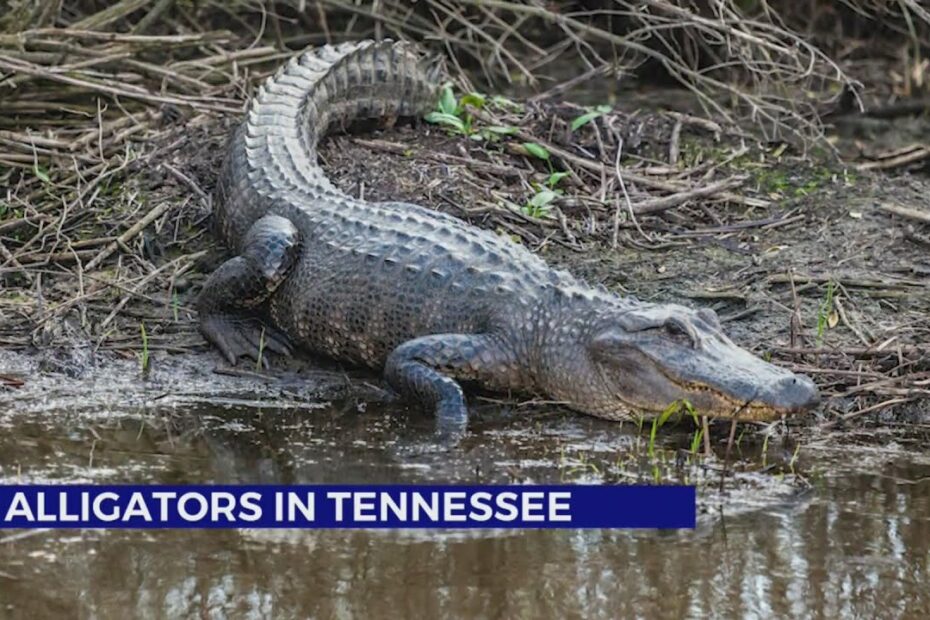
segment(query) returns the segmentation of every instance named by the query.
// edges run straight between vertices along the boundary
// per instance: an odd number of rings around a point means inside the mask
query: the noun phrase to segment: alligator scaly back
[[[310,196],[344,197],[342,193],[332,186],[318,162],[316,148],[320,139],[332,128],[349,126],[355,120],[420,116],[435,104],[442,68],[441,60],[426,56],[413,44],[386,40],[354,42],[316,48],[297,55],[261,86],[250,104],[246,119],[234,134],[226,162],[221,172],[216,197],[217,219],[221,224],[221,234],[234,246],[240,242],[249,224],[268,211],[267,201],[277,192],[288,189],[297,190]]]

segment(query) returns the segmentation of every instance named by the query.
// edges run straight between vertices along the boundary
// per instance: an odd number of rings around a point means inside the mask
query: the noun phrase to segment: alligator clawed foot
[[[236,365],[238,357],[247,357],[261,363],[263,368],[269,368],[267,355],[269,351],[289,358],[293,352],[287,337],[275,329],[263,325],[260,321],[222,314],[204,317],[201,321],[201,330],[207,340],[218,347],[229,364]]]

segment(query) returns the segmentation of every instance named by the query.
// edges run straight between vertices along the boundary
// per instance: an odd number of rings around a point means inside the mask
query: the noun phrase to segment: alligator
[[[381,369],[389,385],[406,398],[418,401],[435,413],[438,433],[461,437],[469,415],[461,384],[473,382],[484,389],[541,395],[588,414],[614,420],[649,418],[686,399],[701,415],[738,420],[770,420],[815,407],[819,391],[809,378],[780,368],[735,345],[724,333],[714,310],[645,302],[616,294],[548,266],[539,256],[502,236],[425,207],[399,202],[369,202],[346,195],[331,184],[317,160],[316,145],[327,132],[357,120],[420,117],[436,104],[443,64],[408,42],[363,41],[310,49],[294,57],[258,89],[240,126],[233,132],[215,193],[214,214],[221,238],[237,253],[209,276],[197,301],[202,334],[233,364],[242,356],[264,361],[266,351],[290,356],[295,346],[351,363]]]

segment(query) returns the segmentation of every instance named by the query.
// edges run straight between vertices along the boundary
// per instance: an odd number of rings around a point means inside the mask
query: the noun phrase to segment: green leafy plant
[[[485,96],[475,92],[467,93],[457,100],[451,84],[447,84],[442,87],[436,110],[425,115],[424,119],[428,122],[444,126],[453,132],[479,139],[483,137],[476,133],[474,126],[474,115],[468,110],[472,109],[481,110],[486,106],[487,100]]]
[[[484,95],[476,92],[471,92],[462,96],[458,103],[457,110],[460,113],[466,110],[467,106],[471,106],[479,110],[484,108],[487,102]]]
[[[466,125],[463,120],[454,115],[438,112],[431,112],[425,116],[425,120],[431,123],[445,126],[450,129],[455,133],[466,135],[470,134],[471,128]]]
[[[608,105],[598,105],[572,120],[570,125],[572,132],[576,131],[583,126],[599,117],[612,111],[612,106]]]
[[[548,189],[542,189],[532,196],[528,202],[522,208],[523,212],[532,217],[543,218],[548,216],[548,206],[557,196],[556,192]]]
[[[451,115],[456,115],[458,106],[451,84],[445,84],[442,89],[438,105],[439,112]]]
[[[562,194],[561,190],[556,188],[559,182],[570,174],[569,172],[554,170],[551,161],[551,156],[548,150],[540,144],[527,142],[521,145],[523,149],[528,155],[546,162],[550,172],[544,185],[533,183],[536,192],[522,208],[523,212],[533,217],[539,218],[548,216],[548,207],[556,198]]]

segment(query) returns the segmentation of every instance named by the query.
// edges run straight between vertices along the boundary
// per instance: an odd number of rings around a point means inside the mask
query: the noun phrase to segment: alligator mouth
[[[785,416],[799,414],[815,408],[821,400],[816,386],[808,377],[784,371],[785,375],[753,387],[750,392],[745,388],[731,390],[696,381],[683,381],[672,376],[668,370],[646,355],[654,371],[666,381],[670,388],[668,392],[678,394],[665,407],[658,403],[653,407],[630,406],[653,413],[663,411],[674,401],[688,400],[697,415],[703,415],[719,419],[729,419],[739,421],[773,421]]]

